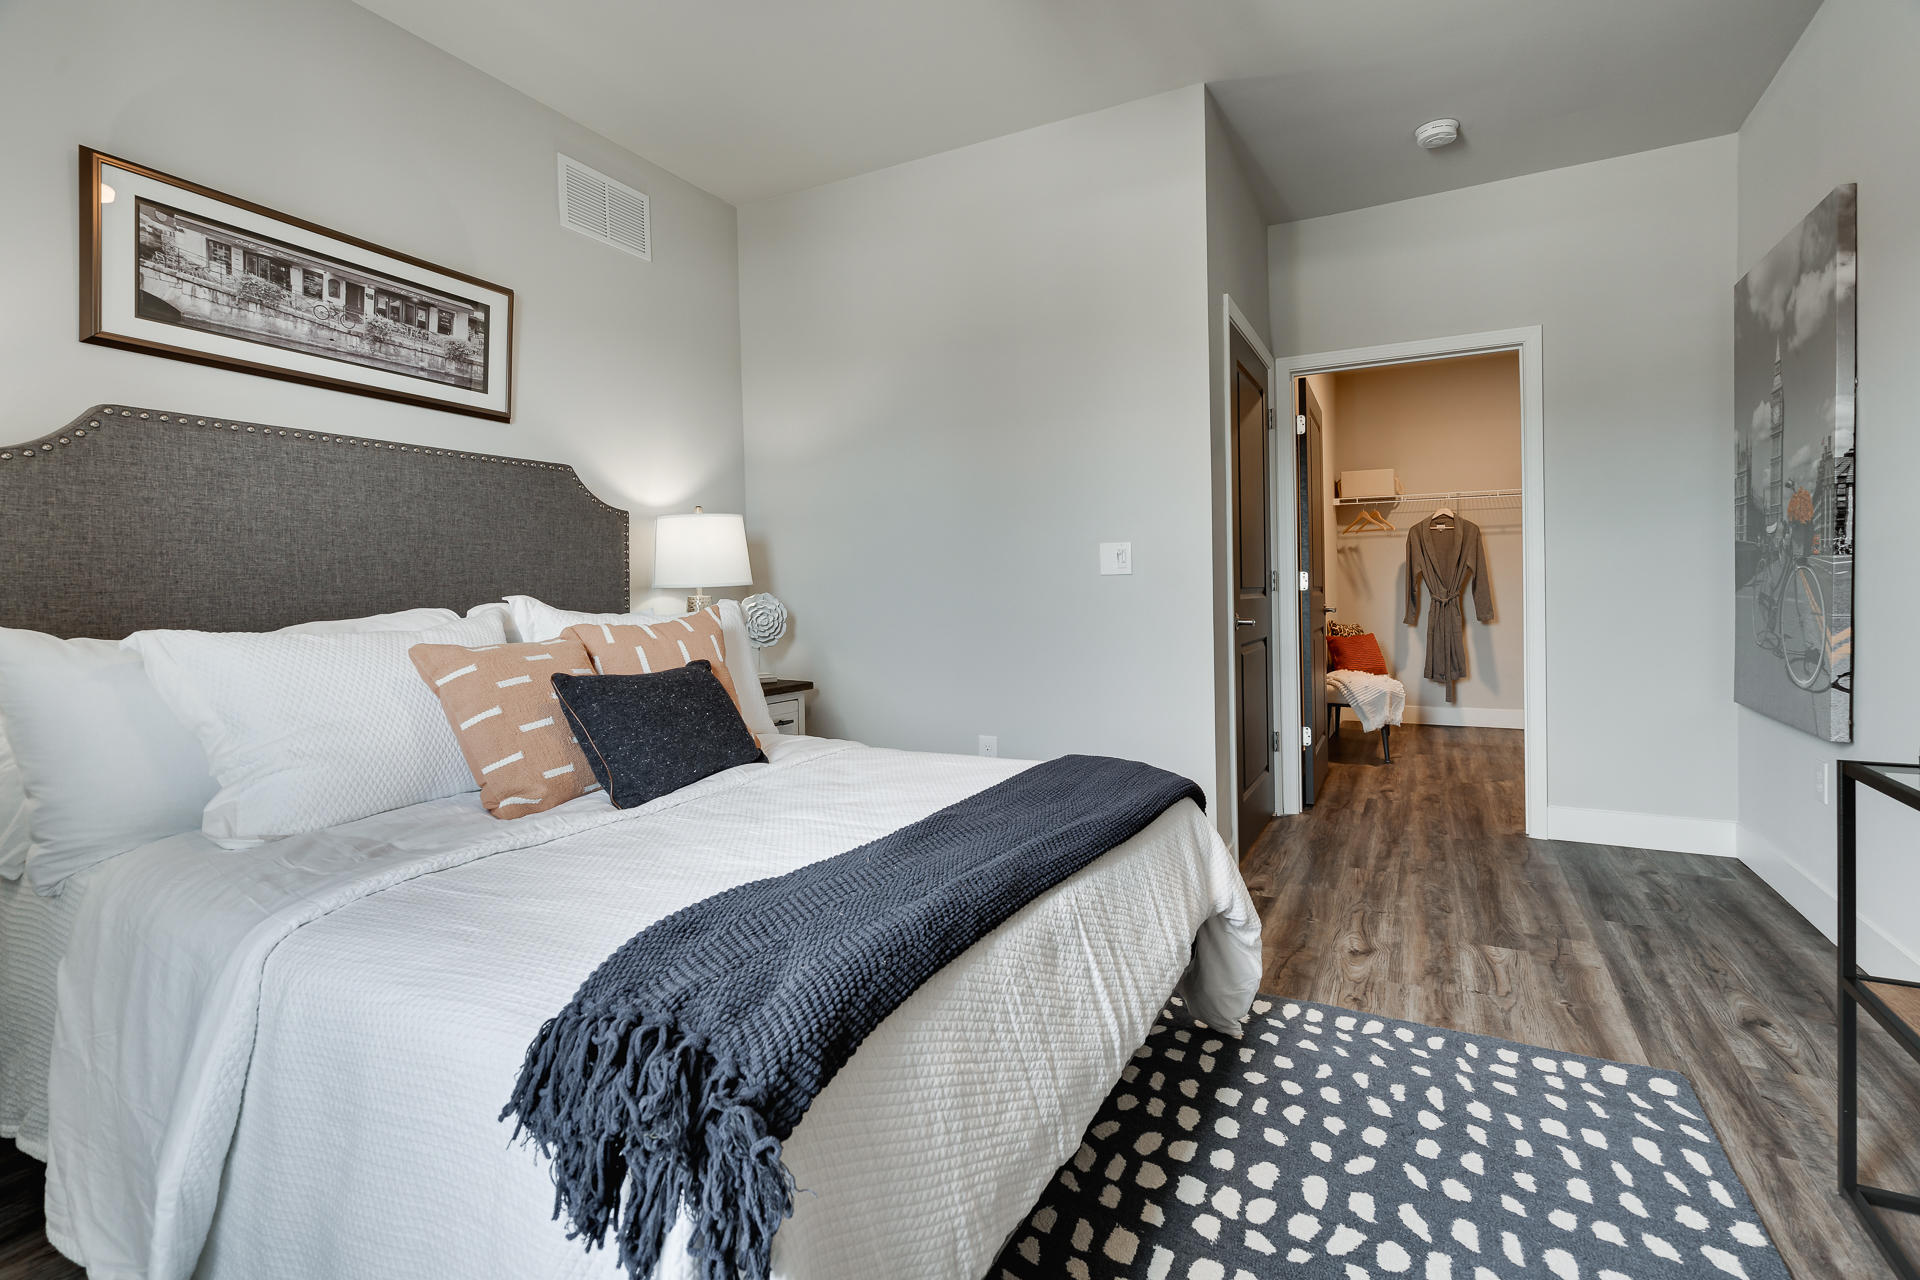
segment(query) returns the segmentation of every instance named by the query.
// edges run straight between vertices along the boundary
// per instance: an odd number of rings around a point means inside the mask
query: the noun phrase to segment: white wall
[[[1731,689],[1726,650],[1732,612],[1726,440],[1731,410],[1730,284],[1733,278],[1734,141],[1730,136],[1272,228],[1272,304],[1277,352],[1302,354],[1532,325],[1542,326],[1545,403],[1545,518],[1550,736],[1547,772],[1550,830],[1573,838],[1633,831],[1633,843],[1729,850],[1734,803]]]
[[[1359,508],[1340,508],[1328,573],[1337,584],[1338,620],[1365,626],[1378,636],[1390,668],[1407,687],[1408,721],[1519,728],[1524,700],[1524,562],[1519,499],[1497,504],[1455,503],[1457,511],[1482,527],[1485,571],[1495,612],[1490,622],[1482,622],[1470,602],[1466,607],[1467,676],[1455,684],[1455,702],[1448,704],[1446,686],[1424,679],[1430,597],[1423,587],[1418,625],[1406,626],[1406,529],[1433,514],[1433,505],[1385,511],[1397,530],[1340,533]],[[1521,382],[1517,353],[1508,352],[1323,375],[1335,386],[1340,425],[1330,450],[1336,471],[1393,468],[1407,493],[1521,487]]]
[[[741,209],[740,222],[748,513],[765,578],[793,610],[792,637],[777,665],[818,680],[817,730],[893,746],[972,753],[979,733],[997,734],[1003,755],[1035,757],[1082,749],[1140,757],[1215,784],[1205,181],[1202,90],[1195,86]],[[1097,543],[1131,540],[1133,575],[1099,576]]]
[[[1916,540],[1912,494],[1920,484],[1920,434],[1914,418],[1920,387],[1920,163],[1916,163],[1910,128],[1920,113],[1920,11],[1909,0],[1827,0],[1746,122],[1739,137],[1739,271],[1743,271],[1781,239],[1837,184],[1859,183],[1858,401],[1861,466],[1857,476],[1856,555],[1861,574],[1854,609],[1856,646],[1855,740],[1849,747],[1826,743],[1740,707],[1737,711],[1740,856],[1832,938],[1835,919],[1834,809],[1821,798],[1820,776],[1837,756],[1913,762],[1920,744],[1920,681],[1913,670],[1913,637],[1920,633],[1920,598],[1911,588]],[[1920,979],[1920,817],[1861,788],[1862,962],[1894,975]],[[1731,421],[1723,429],[1723,454],[1731,452]]]
[[[18,441],[56,429],[92,403],[114,401],[568,462],[607,500],[634,510],[738,509],[743,497],[735,224],[733,209],[345,0],[169,0],[169,4],[64,0],[0,5],[0,273],[8,303],[0,311],[0,442]],[[505,425],[77,342],[77,147],[82,143],[515,289],[518,313],[514,421]],[[558,226],[554,152],[561,149],[650,194],[656,250],[651,264],[601,246]],[[632,528],[637,583],[650,577],[651,520]]]
[[[1221,297],[1229,294],[1262,345],[1270,346],[1269,277],[1266,225],[1251,165],[1209,93],[1204,100],[1206,192],[1208,367],[1211,371],[1209,409],[1213,427],[1210,453],[1213,536],[1214,699],[1216,796],[1235,797],[1235,707],[1237,666],[1231,557],[1232,525],[1228,422],[1232,403],[1228,356],[1231,347]],[[1223,801],[1213,812],[1222,835],[1232,839],[1235,807]],[[1258,833],[1245,833],[1248,843]]]

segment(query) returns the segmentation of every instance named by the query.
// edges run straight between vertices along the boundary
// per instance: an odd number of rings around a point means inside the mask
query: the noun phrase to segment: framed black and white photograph
[[[511,420],[512,291],[84,147],[80,151],[81,231],[80,315],[82,340],[504,421]]]
[[[1852,741],[1856,383],[1856,187],[1839,186],[1736,285],[1734,513],[1736,614],[1734,689],[1736,702],[1829,742]]]

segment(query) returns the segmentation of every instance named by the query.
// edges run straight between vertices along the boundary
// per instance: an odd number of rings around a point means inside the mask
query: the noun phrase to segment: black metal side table
[[[1838,1162],[1840,1189],[1847,1196],[1900,1280],[1920,1280],[1920,1272],[1880,1216],[1885,1209],[1920,1215],[1920,1197],[1861,1183],[1858,1176],[1858,1013],[1863,1007],[1916,1061],[1920,1063],[1920,983],[1868,974],[1857,965],[1859,887],[1856,860],[1856,787],[1863,784],[1909,808],[1920,811],[1920,765],[1843,760],[1839,762],[1838,851],[1839,1104],[1838,1109]]]

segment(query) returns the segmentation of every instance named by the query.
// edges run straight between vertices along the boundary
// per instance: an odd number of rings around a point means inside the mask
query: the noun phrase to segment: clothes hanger
[[[1342,529],[1342,533],[1352,533],[1374,529],[1389,531],[1395,531],[1395,526],[1390,522],[1374,507],[1363,507],[1351,522]]]

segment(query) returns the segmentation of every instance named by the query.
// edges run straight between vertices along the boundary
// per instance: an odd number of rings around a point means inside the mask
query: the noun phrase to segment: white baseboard
[[[1404,709],[1404,722],[1442,726],[1525,729],[1524,710],[1516,708],[1478,708],[1451,706],[1424,706],[1409,704]]]
[[[1717,856],[1734,856],[1736,851],[1735,824],[1731,819],[1710,819],[1628,811],[1549,805],[1547,811],[1548,839]]]
[[[1838,911],[1837,892],[1792,858],[1784,849],[1752,827],[1740,824],[1736,829],[1737,852],[1741,860],[1831,942],[1836,940]],[[1863,912],[1859,919],[1858,956],[1860,964],[1870,972],[1890,976],[1920,979],[1920,957],[1895,940]]]

